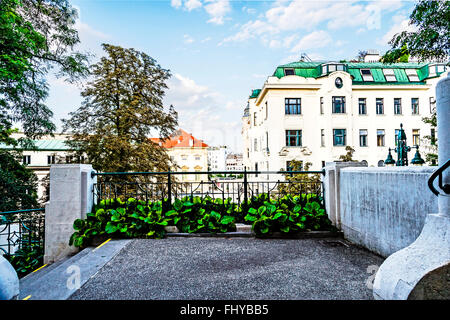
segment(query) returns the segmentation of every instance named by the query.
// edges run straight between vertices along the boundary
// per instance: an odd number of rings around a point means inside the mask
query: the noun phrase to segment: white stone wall
[[[341,168],[340,173],[339,193],[340,215],[340,227],[347,239],[383,256],[386,257],[397,251],[406,247],[415,241],[422,230],[427,215],[438,212],[438,203],[437,198],[429,189],[427,183],[430,176],[437,167],[409,167],[359,168]],[[325,193],[330,192],[326,188]]]

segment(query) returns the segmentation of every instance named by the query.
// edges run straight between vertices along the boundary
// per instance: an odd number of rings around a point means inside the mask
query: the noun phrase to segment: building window
[[[430,97],[429,99],[430,113],[431,114],[435,111],[435,107],[436,99],[435,101],[434,97]]]
[[[396,81],[396,77],[394,73],[394,70],[392,69],[383,69],[383,71],[386,81],[390,82],[395,81]]]
[[[335,113],[345,113],[345,97],[339,96],[341,97],[332,97],[332,112]]]
[[[288,68],[290,69],[284,69],[285,76],[291,75],[295,75],[295,73],[293,68]]]
[[[22,162],[24,165],[28,165],[31,164],[31,157],[30,155],[26,155],[22,157]]]
[[[346,144],[346,130],[344,129],[333,129],[333,145],[336,146],[345,146]]]
[[[367,147],[367,137],[368,133],[367,129],[360,129],[359,134],[360,147]]]
[[[394,98],[394,114],[399,115],[403,114],[402,113],[401,104],[401,98]]]
[[[324,110],[323,106],[324,104],[323,97],[320,97],[320,114],[324,114]]]
[[[384,109],[383,98],[376,98],[376,115],[377,113],[379,115],[384,114]]]
[[[405,71],[407,75],[410,82],[418,82],[420,81],[418,76],[417,73],[416,69],[405,69]]]
[[[301,130],[286,130],[286,146],[300,146],[302,145],[302,141]]]
[[[430,137],[430,141],[431,145],[436,145],[436,132],[434,128],[431,128]]]
[[[47,164],[55,164],[56,162],[56,156],[54,155],[50,155],[48,156],[47,157]]]
[[[398,136],[400,132],[400,129],[395,129],[395,132],[394,143],[396,147],[398,144],[398,140],[399,142]]]
[[[266,100],[265,105],[265,118],[267,121],[268,115],[268,103]]]
[[[360,115],[364,115],[367,114],[366,98],[359,98],[359,113]]]
[[[384,167],[385,165],[384,161],[383,160],[379,160],[381,161],[378,161],[378,167]]]
[[[321,161],[322,167],[323,169],[325,166],[325,161]]]
[[[201,157],[199,155],[195,155],[195,160],[199,161],[200,159],[201,161]]]
[[[269,144],[268,140],[269,140],[268,132],[266,130],[265,136],[266,140],[265,138],[266,142],[266,151],[269,151]]]
[[[385,144],[385,130],[383,129],[378,129],[377,132],[377,146],[384,146]]]
[[[254,151],[258,151],[257,144],[257,140],[258,139],[254,138]]]
[[[412,132],[412,143],[415,147],[415,145],[420,145],[420,133],[419,129],[413,129]]]
[[[321,147],[325,147],[325,135],[324,131],[326,130],[322,129],[321,130]]]
[[[368,162],[366,160],[362,160],[361,163],[362,164],[367,167],[368,166]]]
[[[253,125],[256,126],[257,114],[255,111],[254,114]]]
[[[285,98],[285,114],[301,114],[301,98]]]
[[[364,81],[373,81],[373,77],[371,73],[371,70],[369,69],[362,69],[360,70],[361,74],[361,75]]]
[[[419,113],[419,99],[417,98],[411,98],[411,102],[412,112],[413,115],[418,115]]]
[[[186,161],[187,159],[187,155],[181,155],[181,160]]]

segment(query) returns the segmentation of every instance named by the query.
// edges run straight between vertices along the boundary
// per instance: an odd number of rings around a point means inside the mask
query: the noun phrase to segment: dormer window
[[[373,81],[373,77],[371,73],[371,70],[369,69],[362,69],[360,70],[361,74],[361,75],[364,81]]]
[[[420,81],[418,76],[417,73],[416,69],[405,69],[405,71],[407,75],[410,82],[416,82]]]
[[[337,71],[345,71],[345,65],[341,63],[328,63],[323,65],[322,66],[322,75]]]
[[[285,76],[294,75],[295,75],[294,69],[292,68],[287,68],[285,69],[284,70]]]
[[[445,72],[445,65],[441,64],[431,64],[433,65],[429,65],[429,75],[427,76],[432,77],[437,76],[439,74]]]
[[[383,69],[383,72],[386,79],[386,81],[390,82],[397,81],[396,78],[395,73],[394,75],[394,70],[392,69]]]

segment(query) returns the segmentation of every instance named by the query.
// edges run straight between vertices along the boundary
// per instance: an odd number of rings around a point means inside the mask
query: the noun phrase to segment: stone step
[[[128,244],[133,240],[112,240],[96,248],[90,247],[71,257],[62,261],[53,264],[43,268],[20,280],[20,287],[19,300],[25,299],[30,300],[66,300],[103,267],[107,263],[112,259]]]

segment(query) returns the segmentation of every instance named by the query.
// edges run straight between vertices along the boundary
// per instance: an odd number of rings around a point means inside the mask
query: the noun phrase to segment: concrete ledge
[[[325,231],[307,231],[305,232],[301,232],[292,234],[279,232],[275,232],[269,235],[261,236],[256,236],[256,238],[265,239],[300,239],[323,238],[332,238],[343,237],[343,233],[341,232]]]

